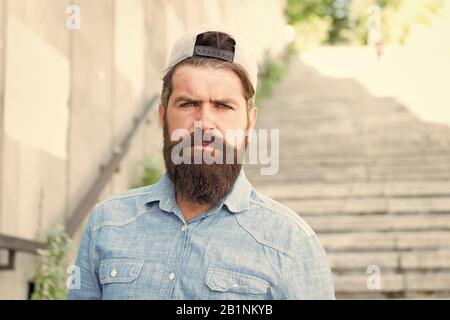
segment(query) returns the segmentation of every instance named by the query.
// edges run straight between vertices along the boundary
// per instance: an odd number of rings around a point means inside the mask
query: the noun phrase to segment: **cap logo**
[[[202,56],[215,58],[231,62],[233,62],[234,58],[234,52],[227,50],[220,49],[207,46],[198,45],[194,45],[194,56]]]

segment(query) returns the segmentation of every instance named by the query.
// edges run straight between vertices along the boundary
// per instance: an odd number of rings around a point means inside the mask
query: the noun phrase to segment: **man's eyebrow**
[[[198,103],[202,101],[197,99],[196,99],[185,96],[180,96],[176,98],[175,97],[174,103],[183,102]]]
[[[223,99],[211,100],[211,102],[222,104],[229,105],[227,104],[232,104],[237,106],[239,104],[236,101],[230,98],[225,98]]]
[[[180,102],[199,103],[203,102],[202,101],[202,100],[197,99],[186,96],[179,96],[174,99],[174,103],[176,104]],[[209,100],[214,103],[225,104],[231,104],[238,105],[238,104],[234,99],[230,98],[222,98],[224,99]]]

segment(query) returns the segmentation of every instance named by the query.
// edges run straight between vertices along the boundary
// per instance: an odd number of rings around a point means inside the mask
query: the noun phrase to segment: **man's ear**
[[[258,107],[254,106],[250,108],[249,113],[248,119],[249,119],[248,129],[254,129],[255,125],[256,125],[257,115],[257,108]]]
[[[161,129],[162,127],[163,129],[164,121],[165,110],[162,104],[160,104],[159,107],[159,117]]]

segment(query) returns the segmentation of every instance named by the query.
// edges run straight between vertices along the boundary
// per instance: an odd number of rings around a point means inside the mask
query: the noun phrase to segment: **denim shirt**
[[[78,277],[78,285],[69,290],[68,299],[282,299],[335,299],[333,279],[324,249],[315,233],[295,212],[254,190],[242,170],[229,194],[209,210],[186,222],[176,202],[173,183],[165,174],[157,184],[130,190],[97,204],[90,214],[87,227],[82,238],[77,258],[74,277]]]

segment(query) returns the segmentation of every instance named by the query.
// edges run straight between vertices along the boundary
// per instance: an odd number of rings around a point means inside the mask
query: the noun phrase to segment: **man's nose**
[[[207,104],[202,106],[202,107],[198,109],[198,113],[196,119],[196,121],[201,121],[201,125],[203,130],[215,129],[215,116],[214,112],[209,104]]]

